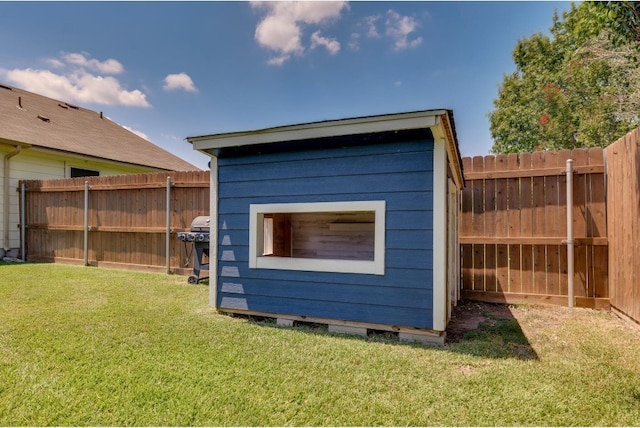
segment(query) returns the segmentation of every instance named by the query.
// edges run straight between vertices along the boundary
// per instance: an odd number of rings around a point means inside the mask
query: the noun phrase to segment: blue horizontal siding
[[[257,279],[244,283],[228,281],[223,281],[220,286],[221,293],[240,295],[303,299],[347,303],[358,302],[365,305],[394,306],[418,309],[422,308],[430,299],[431,290],[424,288],[377,287],[369,284],[353,284],[346,288],[343,284],[336,284],[321,282],[285,281],[279,281],[263,279]]]
[[[391,193],[383,192],[377,193],[373,192],[369,192],[365,194],[353,194],[349,196],[349,201],[380,200],[385,200],[387,205],[387,211],[431,211],[433,203],[433,194],[429,191],[400,191]],[[241,197],[235,196],[231,198],[226,198],[219,201],[218,214],[237,214],[246,213],[250,204],[266,204],[288,202],[290,200],[281,195],[269,196],[260,195],[262,196]],[[296,200],[301,203],[306,202],[326,202],[345,201],[343,194],[333,194],[311,195],[297,195]]]
[[[346,180],[344,176],[335,176],[307,178],[277,179],[258,181],[239,181],[225,182],[224,186],[219,186],[219,198],[229,198],[238,195],[245,197],[283,196],[283,191],[286,191],[286,196],[339,194],[344,195],[359,194],[368,189],[375,189],[380,193],[387,193],[409,191],[423,192],[433,190],[432,174],[416,172],[395,173],[391,176],[387,174],[370,174],[362,175]],[[330,164],[325,167],[330,168]],[[369,186],[364,186],[365,182]]]
[[[432,309],[421,309],[405,308],[377,305],[367,305],[356,303],[346,303],[330,301],[319,301],[307,299],[297,299],[277,297],[252,296],[239,297],[235,295],[223,295],[220,301],[220,307],[228,309],[236,309],[287,315],[293,315],[334,319],[402,326],[421,328],[432,328]]]
[[[433,145],[431,141],[368,145],[351,147],[225,157],[218,159],[219,278],[218,283],[218,306],[224,309],[240,309],[279,314],[286,314],[428,328],[432,326],[432,301]],[[310,272],[248,268],[249,204],[349,201],[386,200],[386,242],[385,275],[344,274],[328,272]]]
[[[427,289],[431,290],[431,282],[426,282],[424,278],[431,275],[431,270],[398,268],[387,268],[384,275],[366,275],[331,273],[327,272],[287,271],[282,271],[266,269],[249,269],[246,262],[226,262],[221,264],[219,275],[220,280],[242,283],[246,280],[252,281],[261,279],[279,281],[310,282],[332,284],[357,285],[366,285],[379,287]]]
[[[304,159],[298,159],[294,161],[271,163],[264,163],[264,159],[259,158],[261,162],[251,164],[229,165],[224,168],[225,174],[229,181],[255,181],[293,179],[306,179],[333,176],[355,176],[366,175],[373,171],[379,174],[389,174],[401,172],[422,172],[431,170],[432,156],[423,156],[428,163],[412,162],[416,155],[416,152],[403,153],[386,154],[384,162],[380,162],[380,154],[364,155],[357,157],[352,156],[340,158]],[[330,163],[330,169],[325,168]]]

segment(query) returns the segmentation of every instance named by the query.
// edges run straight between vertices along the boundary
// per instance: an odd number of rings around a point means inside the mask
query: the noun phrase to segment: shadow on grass
[[[467,301],[461,301],[454,309],[451,320],[447,329],[447,347],[452,351],[477,356],[493,358],[514,358],[528,360],[537,360],[538,356],[525,335],[518,321],[514,316],[509,305]]]
[[[338,334],[343,337],[355,340],[389,343],[413,347],[426,347],[487,358],[501,359],[512,358],[524,360],[537,360],[538,356],[507,305],[476,302],[460,302],[453,312],[451,321],[447,330],[447,339],[445,345],[425,345],[420,343],[400,341],[396,332],[369,330],[366,338],[362,336]],[[329,332],[326,324],[318,323],[295,321],[293,327],[283,327],[276,325],[276,318],[235,314],[231,316],[247,319],[251,323],[266,327],[291,329],[317,335],[338,335]]]

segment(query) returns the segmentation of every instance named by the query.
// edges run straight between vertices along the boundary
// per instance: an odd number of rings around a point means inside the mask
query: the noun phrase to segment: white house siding
[[[9,207],[4,207],[4,185],[0,185],[0,256],[5,256],[3,248],[4,244],[4,233],[3,226],[4,210],[9,208],[9,246],[12,250],[7,254],[15,257],[20,246],[19,213],[19,193],[18,188],[20,180],[44,180],[69,178],[70,168],[73,167],[99,171],[101,176],[142,173],[158,171],[147,167],[124,165],[91,159],[71,154],[64,156],[54,153],[43,152],[37,149],[23,148],[20,152],[9,160]],[[14,150],[13,146],[0,146],[0,181],[4,175],[4,156]]]

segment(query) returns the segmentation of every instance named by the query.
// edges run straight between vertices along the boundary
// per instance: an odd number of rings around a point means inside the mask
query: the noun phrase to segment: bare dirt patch
[[[463,339],[467,333],[478,330],[481,325],[488,326],[494,325],[499,319],[512,319],[513,317],[508,305],[469,301],[460,301],[453,311],[452,316],[447,328],[447,342],[452,343],[458,342]]]

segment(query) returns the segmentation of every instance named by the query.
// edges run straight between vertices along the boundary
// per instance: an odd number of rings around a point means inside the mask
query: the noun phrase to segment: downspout
[[[9,251],[9,202],[9,185],[10,175],[9,173],[10,159],[20,153],[21,149],[21,146],[15,146],[15,150],[5,155],[3,162],[3,175],[4,173],[3,182],[3,248],[5,252]]]

